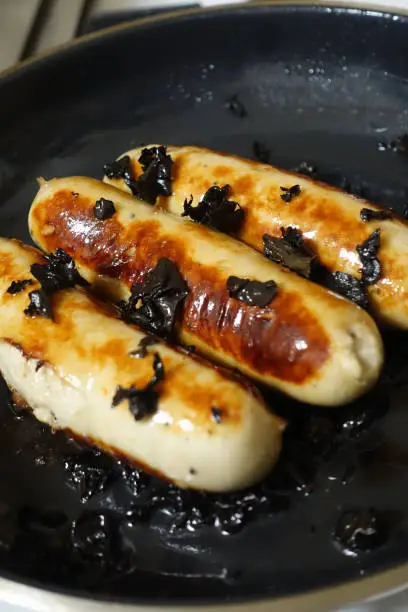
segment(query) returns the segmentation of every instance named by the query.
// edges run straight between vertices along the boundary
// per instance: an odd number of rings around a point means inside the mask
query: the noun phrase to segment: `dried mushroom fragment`
[[[288,188],[289,187],[280,187],[280,189],[283,193],[280,194],[281,199],[286,203],[290,203],[293,199],[294,198],[300,195],[301,191],[301,189],[300,185],[296,184],[292,186]]]
[[[106,220],[110,218],[115,214],[116,210],[113,201],[106,199],[102,197],[98,200],[97,200],[93,210],[95,217],[99,220]]]
[[[127,400],[129,404],[129,409],[136,421],[138,421],[152,415],[157,411],[158,403],[158,393],[155,387],[158,383],[164,379],[164,367],[159,354],[154,353],[153,365],[154,373],[152,378],[144,388],[140,389],[135,386],[125,388],[118,386],[112,401],[113,408],[119,405],[122,401]]]
[[[204,195],[201,201],[196,206],[192,206],[193,200],[192,196],[189,201],[185,200],[183,216],[188,216],[194,221],[226,233],[234,233],[238,232],[244,219],[244,211],[237,202],[227,199],[230,192],[230,186],[226,185],[222,187],[216,186],[210,187]]]
[[[335,272],[333,273],[328,273],[323,284],[329,289],[345,297],[361,307],[368,310],[369,303],[366,285],[363,281],[353,276],[343,272]]]
[[[302,234],[295,228],[291,226],[286,228],[281,227],[282,238],[273,237],[268,234],[264,234],[263,239],[264,253],[267,258],[279,264],[284,266],[306,278],[310,278],[318,262],[317,256],[309,247],[304,244],[304,240]]]
[[[150,204],[155,204],[156,200],[159,195],[170,196],[172,192],[171,177],[173,162],[165,146],[156,146],[158,147],[144,148],[138,160],[142,167],[143,172],[137,179],[127,173],[124,178],[125,182],[135,196],[140,198]]]
[[[57,249],[55,254],[52,253],[46,257],[47,263],[43,264],[36,263],[31,266],[30,270],[32,274],[40,283],[41,289],[30,292],[29,297],[30,301],[29,305],[24,311],[27,316],[42,316],[48,318],[53,319],[52,308],[50,298],[57,291],[78,285],[87,286],[89,283],[81,277],[76,268],[74,260],[62,249]]]
[[[247,279],[242,279],[234,276],[230,276],[227,281],[227,287],[230,296],[239,300],[251,306],[265,307],[278,295],[278,289],[276,283],[272,280],[266,282],[254,281]]]
[[[106,163],[104,166],[104,172],[109,179],[117,179],[121,178],[126,179],[132,179],[132,168],[130,156],[126,155],[121,158],[110,163]]]
[[[111,179],[118,179],[122,178],[133,194],[150,204],[155,204],[156,200],[159,195],[170,196],[172,192],[171,176],[173,163],[171,156],[167,154],[167,150],[166,146],[155,146],[150,148],[144,148],[138,160],[143,170],[142,174],[137,178],[134,175],[131,159],[127,155],[113,162],[104,165],[104,171],[107,177]]]
[[[52,308],[49,297],[43,289],[39,289],[41,290],[36,290],[29,293],[29,305],[24,311],[25,315],[32,317],[37,316],[41,316],[46,318],[53,319],[53,315]]]
[[[392,219],[392,215],[391,212],[383,210],[379,211],[366,208],[362,208],[360,212],[360,216],[361,220],[365,223],[369,222],[373,220],[385,220]]]
[[[33,284],[33,281],[30,279],[24,279],[26,280],[13,281],[10,285],[7,290],[7,293],[14,295],[21,292],[28,286]]]
[[[147,348],[156,344],[159,343],[159,339],[155,336],[151,335],[147,335],[142,338],[138,344],[137,348],[129,353],[130,356],[138,359],[145,358],[149,355]]]
[[[376,229],[361,245],[358,245],[356,249],[362,263],[362,281],[368,285],[374,284],[381,278],[381,266],[377,257],[380,246],[380,229]]]
[[[147,275],[143,283],[136,283],[132,286],[131,295],[128,301],[119,303],[122,314],[122,318],[126,321],[140,326],[144,329],[163,337],[171,337],[184,300],[188,294],[188,287],[174,263],[168,259],[162,257],[153,269]]]
[[[31,267],[31,273],[40,283],[43,290],[49,295],[57,291],[76,286],[74,285],[86,286],[90,284],[83,278],[82,278],[76,268],[74,260],[62,249],[57,249],[55,254],[52,253],[46,257],[47,264],[33,264]]]

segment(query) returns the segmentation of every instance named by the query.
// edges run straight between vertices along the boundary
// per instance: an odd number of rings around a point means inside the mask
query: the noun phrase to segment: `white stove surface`
[[[42,0],[0,0],[1,15],[0,28],[0,71],[12,65],[21,59],[70,40],[75,36],[86,4],[86,0],[53,0],[36,37],[32,37],[34,26],[38,26],[38,13]],[[246,0],[95,0],[91,4],[91,17],[105,16],[111,11],[117,12],[121,10],[126,11],[133,9],[148,10],[160,8],[174,8],[193,5],[210,6],[231,4],[248,1]],[[377,601],[343,608],[338,612],[408,612],[408,589],[401,592]],[[20,597],[17,586],[13,598],[16,603],[0,602],[0,612],[58,612],[57,608],[50,608],[36,603],[34,607],[17,605]],[[391,9],[408,9],[408,0],[368,0],[371,5]],[[349,5],[353,4],[353,0],[333,0],[333,3],[343,2]],[[72,612],[81,612],[81,606],[79,602]],[[107,603],[106,610],[112,607]]]

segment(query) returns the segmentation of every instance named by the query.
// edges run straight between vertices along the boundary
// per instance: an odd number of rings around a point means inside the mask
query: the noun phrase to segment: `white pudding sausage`
[[[268,410],[256,389],[201,360],[194,359],[160,342],[147,348],[147,357],[134,358],[129,354],[137,348],[146,334],[134,326],[130,326],[116,318],[109,307],[91,297],[81,288],[63,289],[54,294],[51,299],[54,320],[40,316],[30,316],[24,313],[30,301],[29,293],[39,289],[39,282],[29,273],[32,263],[45,264],[43,256],[36,250],[13,240],[0,239],[0,369],[9,386],[21,396],[39,420],[56,429],[65,429],[111,453],[116,454],[182,486],[214,491],[228,491],[244,488],[262,479],[273,467],[280,453],[283,421]],[[126,398],[113,407],[113,399],[118,387],[143,389],[153,376],[154,354],[159,356],[164,369],[164,379],[155,386],[158,396],[156,411],[136,421]],[[32,281],[15,295],[7,291],[13,281]]]

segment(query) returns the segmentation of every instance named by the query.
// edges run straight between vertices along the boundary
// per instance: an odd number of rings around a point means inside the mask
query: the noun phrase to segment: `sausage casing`
[[[273,466],[280,452],[283,422],[269,411],[257,391],[250,385],[230,377],[225,373],[202,361],[194,359],[162,343],[150,346],[146,358],[134,358],[130,354],[147,334],[134,326],[130,326],[117,319],[108,307],[92,298],[81,288],[64,289],[52,296],[53,320],[39,316],[30,317],[23,312],[29,303],[29,292],[39,289],[39,284],[30,273],[32,263],[44,264],[44,258],[38,251],[13,240],[0,239],[0,368],[7,382],[25,401],[39,420],[59,429],[66,429],[104,449],[119,455],[183,486],[215,491],[225,491],[243,488],[261,479]],[[156,412],[136,421],[126,400],[113,407],[112,400],[118,387],[142,389],[152,379],[154,354],[159,355],[164,369],[164,379],[157,384],[158,402]],[[15,295],[7,291],[12,281],[31,280],[31,284]]]
[[[44,250],[49,252],[61,247],[74,258],[83,276],[115,299],[127,299],[133,283],[140,282],[163,256],[175,263],[189,287],[179,331],[182,343],[195,345],[206,356],[238,369],[255,379],[303,401],[323,405],[339,405],[352,400],[373,385],[379,374],[383,359],[382,341],[375,324],[366,312],[347,301],[271,262],[249,247],[227,236],[170,214],[158,211],[116,188],[88,178],[72,177],[42,183],[30,211],[29,222],[32,238]],[[232,275],[264,282],[274,280],[278,286],[278,296],[265,308],[252,306],[229,296],[226,280]],[[100,220],[94,214],[95,202],[101,198],[114,202],[116,213],[108,219]]]
[[[170,197],[158,196],[157,205],[178,215],[182,213],[184,200],[192,197],[196,204],[212,184],[231,185],[230,198],[238,202],[245,211],[245,218],[238,235],[241,240],[256,249],[263,251],[263,234],[281,237],[281,227],[293,226],[301,231],[305,239],[305,244],[312,248],[324,265],[331,271],[341,271],[360,278],[361,262],[355,248],[361,244],[379,227],[381,231],[381,244],[378,257],[381,264],[381,278],[368,288],[372,312],[381,321],[408,330],[408,224],[401,219],[373,220],[365,224],[359,215],[363,207],[380,212],[380,207],[314,180],[264,164],[196,147],[183,147],[169,146],[168,151],[174,163],[173,170],[172,193]],[[281,187],[288,188],[296,184],[300,186],[300,194],[287,203],[281,199],[282,192]],[[135,175],[140,175],[141,169],[138,160],[142,149],[136,149],[127,153],[131,158]],[[122,179],[105,179],[107,182],[128,190]]]

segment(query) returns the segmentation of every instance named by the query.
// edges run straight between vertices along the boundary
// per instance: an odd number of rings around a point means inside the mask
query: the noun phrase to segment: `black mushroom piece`
[[[77,285],[84,286],[90,285],[84,278],[80,276],[73,259],[62,249],[58,248],[55,253],[52,253],[46,257],[47,264],[33,264],[31,267],[31,273],[40,283],[43,290],[48,294]]]
[[[264,234],[263,238],[264,254],[267,258],[289,269],[306,278],[310,278],[315,267],[319,263],[316,254],[304,243],[304,239],[302,233],[291,225],[286,228],[281,227],[282,238],[273,237],[268,234]]]
[[[381,266],[377,256],[380,246],[380,229],[376,229],[361,245],[357,245],[356,249],[362,263],[362,280],[365,284],[370,285],[374,284],[381,278]]]
[[[23,291],[28,286],[32,285],[33,281],[30,279],[23,279],[25,280],[13,281],[7,289],[7,293],[14,295]]]
[[[303,236],[300,231],[293,227],[289,226],[285,228],[281,227],[282,239],[265,234],[263,238],[265,256],[275,262],[288,268],[292,271],[327,288],[332,291],[345,297],[366,310],[369,305],[366,282],[346,273],[338,271],[330,272],[319,260],[316,254],[304,242]]]
[[[237,299],[251,306],[265,307],[278,295],[278,288],[275,281],[271,280],[266,282],[263,282],[230,276],[227,281],[227,287],[230,297]]]
[[[283,193],[280,194],[281,199],[286,203],[290,203],[293,199],[294,198],[300,195],[301,191],[301,189],[300,185],[296,184],[290,187],[280,187],[280,189]]]
[[[181,312],[183,303],[188,294],[188,286],[180,274],[175,264],[167,258],[161,258],[155,267],[146,276],[145,280],[141,283],[136,283],[132,286],[131,295],[128,301],[119,303],[123,319],[129,323],[135,324],[152,333],[162,337],[168,338],[172,337],[176,321]]]
[[[143,171],[139,177],[134,176],[131,160],[129,156],[125,156],[113,162],[104,164],[104,171],[107,177],[111,179],[117,179],[122,178],[133,194],[143,200],[150,204],[155,204],[156,200],[159,195],[170,196],[172,192],[172,170],[173,162],[170,155],[168,155],[166,146],[162,145],[143,149],[138,161],[142,167]]]
[[[87,286],[89,283],[81,277],[76,268],[74,260],[62,249],[57,249],[56,252],[46,256],[47,264],[41,264],[36,263],[31,266],[31,273],[40,283],[41,289],[30,292],[29,297],[30,301],[29,305],[24,311],[27,316],[42,316],[53,320],[52,307],[50,297],[58,291],[64,289],[72,287],[76,285]]]
[[[172,192],[172,170],[173,162],[165,146],[160,146],[143,149],[138,161],[142,165],[143,173],[137,178],[125,176],[124,181],[134,195],[140,198],[150,204],[155,204],[156,200],[159,195],[170,196]]]
[[[361,280],[347,273],[337,271],[335,272],[326,274],[322,283],[325,287],[345,297],[359,306],[365,309],[368,309],[369,303],[366,284]]]
[[[115,214],[116,210],[113,201],[106,199],[102,197],[98,200],[97,200],[93,210],[95,217],[99,220],[106,220],[110,218]]]
[[[360,212],[360,216],[361,220],[365,223],[369,222],[373,220],[387,220],[392,219],[392,215],[390,211],[382,210],[379,211],[366,208],[362,208]]]
[[[194,221],[226,233],[235,233],[239,231],[244,219],[244,211],[238,203],[228,199],[230,191],[230,186],[226,185],[222,187],[216,186],[210,187],[196,206],[193,206],[193,198],[191,197],[189,201],[185,200],[183,216],[188,216]]]
[[[159,354],[155,353],[153,359],[153,365],[154,373],[151,380],[141,390],[135,386],[125,388],[118,386],[112,401],[112,407],[114,408],[119,405],[122,401],[127,400],[129,404],[129,409],[136,421],[138,421],[152,415],[157,411],[159,394],[155,388],[157,384],[164,379],[164,367]]]
[[[29,297],[29,303],[28,307],[24,310],[24,314],[31,317],[40,316],[53,320],[53,315],[51,303],[49,297],[43,289],[30,292]]]
[[[161,341],[155,336],[151,335],[147,335],[142,338],[139,342],[137,348],[129,353],[129,356],[139,359],[146,358],[149,354],[148,350],[147,350],[149,346],[155,345]]]
[[[124,180],[133,178],[132,171],[132,166],[130,156],[126,155],[121,158],[112,162],[104,164],[104,172],[106,176],[110,179],[116,179],[123,178]]]

